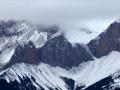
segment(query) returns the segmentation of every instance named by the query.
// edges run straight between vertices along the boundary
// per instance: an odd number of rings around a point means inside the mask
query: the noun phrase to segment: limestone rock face
[[[28,44],[26,44],[23,46],[18,45],[16,48],[14,53],[9,63],[7,64],[3,67],[4,69],[9,67],[14,64],[18,63],[22,63],[35,64],[39,63],[37,56],[37,53],[35,45],[30,41]]]
[[[86,61],[91,60],[93,59],[91,53],[87,51],[87,48],[83,46],[85,45],[76,44],[75,46],[71,46],[73,45],[69,42],[67,41],[69,40],[65,39],[65,37],[61,35],[62,36],[59,36],[50,40],[48,40],[46,44],[40,49],[38,51],[38,56],[40,59],[40,61],[51,65],[54,66],[59,66],[64,68],[69,67],[69,68],[74,66],[78,66],[81,63]]]
[[[109,26],[105,32],[102,33],[98,36],[99,37],[91,41],[88,45],[91,50],[91,52],[92,52],[94,56],[100,58],[98,57],[104,56],[108,54],[112,51],[120,51],[120,23],[116,22],[115,22]]]

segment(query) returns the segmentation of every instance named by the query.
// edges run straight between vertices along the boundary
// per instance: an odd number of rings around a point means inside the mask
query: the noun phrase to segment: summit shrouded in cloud
[[[0,3],[0,20],[7,20],[11,19],[16,20],[26,20],[35,23],[53,25],[59,25],[63,32],[65,32],[65,36],[72,42],[79,42],[88,43],[91,39],[91,35],[94,37],[95,37],[101,32],[107,28],[109,24],[113,22],[116,18],[118,18],[120,14],[119,9],[120,11],[120,1],[116,0],[100,0],[102,1],[96,0],[1,0]],[[84,32],[81,33],[82,30],[83,32],[86,28],[87,29],[93,32],[94,32],[89,35]],[[80,39],[79,41],[80,36],[84,38],[85,37],[87,38],[85,39]]]

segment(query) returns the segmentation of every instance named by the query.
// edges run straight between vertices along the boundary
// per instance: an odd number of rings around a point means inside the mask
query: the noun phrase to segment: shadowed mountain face
[[[108,54],[112,51],[115,50],[116,51],[120,51],[120,23],[116,22],[115,22],[109,26],[106,31],[102,33],[95,39],[91,41],[88,45],[91,50],[91,51],[95,57],[99,57],[97,58],[104,56]]]
[[[37,64],[41,61],[38,61],[37,55],[37,51],[35,45],[30,41],[29,43],[24,45],[24,46],[19,45],[17,46],[13,55],[11,58],[10,62],[3,67],[4,69],[8,68],[12,65],[18,63],[26,63],[33,64]]]
[[[78,66],[81,63],[89,60],[93,60],[91,53],[87,50],[87,46],[86,48],[83,44],[83,46],[79,44],[74,45],[76,46],[71,46],[73,45],[69,42],[68,41],[64,36],[61,35],[57,37],[47,41],[47,42],[42,48],[38,49],[38,56],[41,62],[43,62],[49,64],[53,66],[59,66],[65,68],[67,67],[70,68],[74,66]]]
[[[21,83],[20,83],[17,81],[12,81],[9,83],[5,80],[1,78],[0,81],[0,89],[3,90],[37,90],[35,86],[33,85],[31,81],[28,77],[23,77],[25,78],[21,79]],[[45,90],[42,88],[42,86],[40,90]]]
[[[48,36],[48,41],[41,47],[43,48],[36,48],[34,44],[35,43],[30,42],[28,45],[24,45],[24,47],[20,46],[17,46],[15,50],[15,52],[10,61],[8,64],[11,63],[18,63],[23,62],[32,64],[36,64],[40,62],[43,62],[49,64],[53,66],[59,66],[63,68],[71,68],[74,66],[78,66],[80,63],[85,62],[91,60],[93,60],[93,57],[94,56],[99,58],[100,57],[104,56],[108,54],[113,50],[120,51],[120,23],[115,22],[109,26],[106,31],[100,34],[97,38],[93,40],[87,45],[82,44],[78,44],[72,45],[62,34],[51,39]],[[45,29],[45,32],[49,33],[47,34],[51,36],[53,36],[51,35],[57,33],[57,29],[60,29],[55,27],[56,28],[50,28],[50,31],[49,28]],[[42,28],[42,32],[43,30],[45,28]],[[53,31],[55,32],[50,32]],[[91,51],[92,53],[91,55]]]
[[[86,45],[82,44],[76,44],[73,46],[62,34],[51,39],[50,38],[53,34],[57,33],[57,32],[59,28],[57,27],[51,27],[45,28],[45,31],[44,30],[44,28],[41,28],[41,30],[39,26],[39,28],[42,32],[43,31],[48,33],[48,40],[42,48],[36,48],[33,42],[33,48],[28,47],[30,46],[28,45],[23,45],[26,47],[17,46],[14,54],[11,59],[10,63],[17,62],[17,63],[22,62],[28,63],[33,64],[31,63],[35,64],[39,62],[43,62],[49,64],[53,66],[59,66],[63,68],[70,68],[74,66],[78,66],[80,63],[85,62],[91,60],[93,60],[93,57],[94,56],[99,58],[100,57],[104,56],[108,54],[113,50],[120,51],[120,23],[116,22],[114,22],[114,23],[110,25],[106,31],[102,33],[95,39],[90,42]],[[5,25],[3,26],[8,28],[15,24],[16,23],[11,21],[7,23],[3,23],[0,25],[4,25],[3,24]],[[92,53],[91,55],[91,51]]]
[[[59,31],[57,26],[49,27],[34,27],[35,28],[39,28],[39,32],[47,32],[48,36],[47,38],[48,38],[47,42],[44,44],[42,48],[36,48],[33,42],[31,40],[31,43],[33,47],[32,48],[28,47],[31,45],[24,45],[24,47],[18,46],[16,47],[15,52],[10,61],[10,63],[13,62],[18,62],[32,63],[34,64],[39,62],[43,62],[49,64],[53,66],[59,66],[65,68],[70,68],[74,66],[78,66],[80,63],[85,62],[91,60],[93,60],[93,57],[94,56],[99,58],[108,54],[113,50],[120,51],[120,23],[116,22],[115,22],[109,26],[106,31],[102,33],[95,39],[91,41],[86,45],[82,44],[76,44],[73,46],[62,34],[51,39],[52,35],[57,33]],[[0,22],[0,24],[1,30],[0,28],[1,33],[0,34],[6,36],[6,32],[7,33],[12,29],[7,29],[10,28],[12,28],[18,22],[10,21],[8,22]],[[28,24],[26,25],[24,25],[24,30],[25,32],[29,25],[30,29],[31,28],[34,26],[32,26]],[[32,33],[33,32],[29,33],[28,33],[27,37],[30,37],[29,34],[31,35]],[[14,27],[13,31],[17,31],[18,30],[14,30],[15,29]],[[14,35],[15,34],[10,32],[11,35],[12,33],[14,37]],[[12,39],[12,36],[8,36],[11,37]],[[36,32],[35,35],[37,35]],[[15,26],[17,27],[17,25]],[[91,51],[92,53],[91,55]],[[35,62],[34,60],[35,58]],[[16,36],[17,38],[17,35]],[[19,36],[20,38],[20,35]],[[33,36],[32,37],[33,39]]]
[[[102,80],[101,80],[98,82],[86,88],[85,90],[111,90],[110,84],[112,84],[114,82],[111,76],[110,76],[106,78]],[[118,89],[111,89],[114,90],[120,90]]]
[[[72,68],[73,66],[77,66],[81,63],[89,60],[93,60],[93,58],[90,52],[88,52],[87,47],[85,47],[79,44],[77,44],[74,46],[65,39],[62,35],[55,38],[48,40],[46,44],[41,48],[36,48],[34,44],[31,41],[27,44],[23,46],[20,46],[18,45],[15,50],[14,54],[11,59],[10,62],[4,67],[8,67],[13,64],[18,63],[23,63],[21,62],[32,64],[37,64],[41,62],[46,63],[53,66],[59,66],[63,68]]]
[[[6,32],[2,34],[4,35],[6,40],[8,39],[6,37],[10,38],[10,40],[14,40],[15,41],[10,43],[14,48],[15,46],[15,51],[12,56],[9,63],[6,63],[8,64],[4,66],[7,67],[8,67],[12,65],[13,64],[18,63],[22,63],[37,64],[41,62],[46,63],[53,66],[58,66],[64,68],[71,68],[74,66],[78,66],[80,63],[85,62],[91,60],[93,60],[93,57],[87,46],[88,45],[81,44],[77,44],[73,45],[66,39],[62,33],[60,35],[59,32],[58,33],[59,29],[57,26],[46,27],[42,27],[38,26],[39,27],[33,26],[31,24],[24,22],[15,22],[17,23],[11,21],[7,22],[3,22],[0,24],[7,28],[2,29],[0,29]],[[38,36],[40,32],[46,32],[48,36],[47,37],[48,40],[47,41],[43,46],[38,48],[35,44],[39,44],[40,41],[42,44],[42,40],[37,38],[39,38]],[[30,43],[26,44],[25,41],[21,44],[22,41],[27,38],[28,41],[30,37],[33,40],[28,42]],[[10,32],[11,35],[12,36],[6,36],[5,33]],[[19,39],[22,39],[20,38],[24,39],[19,42]],[[17,32],[17,34],[14,34],[14,32]],[[36,31],[35,31],[37,27],[38,30]],[[44,35],[40,38],[45,37]],[[19,32],[22,32],[20,35]],[[2,41],[4,41],[3,43],[6,41],[4,40]],[[12,29],[8,29],[11,28],[13,28]],[[11,32],[10,30],[11,30],[13,31]],[[38,39],[37,41],[36,38]],[[44,43],[44,38],[43,41]],[[25,36],[24,34],[25,32]],[[15,40],[13,39],[15,38]],[[9,42],[8,44],[9,46]],[[35,43],[34,41],[35,40]]]

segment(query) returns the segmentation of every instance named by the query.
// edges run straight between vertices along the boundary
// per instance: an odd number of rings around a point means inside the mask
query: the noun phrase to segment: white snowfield
[[[37,84],[37,83],[44,88],[46,89],[44,90],[48,90],[48,87],[56,88],[54,87],[61,88],[63,90],[67,90],[67,86],[63,80],[60,78],[63,77],[71,78],[76,81],[76,84],[74,85],[78,85],[85,84],[86,86],[87,87],[100,80],[114,73],[119,69],[120,69],[120,52],[118,52],[114,51],[110,53],[110,54],[99,59],[95,59],[94,61],[85,62],[79,65],[79,67],[75,67],[69,70],[66,70],[59,67],[51,67],[50,65],[44,64],[42,63],[36,66],[22,63],[20,64],[16,64],[12,66],[8,69],[7,70],[0,73],[1,75],[3,72],[7,72],[5,76],[3,77],[9,82],[15,80],[17,80],[19,83],[20,81],[18,77],[18,76],[22,78],[26,76],[28,76],[30,79],[32,75],[35,78],[36,82],[34,82],[31,78],[32,83],[38,88],[40,87]]]

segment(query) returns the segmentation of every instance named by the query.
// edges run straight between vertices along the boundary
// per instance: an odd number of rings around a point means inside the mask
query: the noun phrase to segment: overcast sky
[[[96,32],[100,32],[107,28],[110,23],[115,19],[120,17],[120,0],[0,0],[0,20],[6,20],[10,19],[21,20],[26,20],[31,21],[36,23],[47,24],[58,24],[60,25],[69,32],[70,38],[72,34],[74,37],[78,36],[78,31],[77,33],[73,35],[73,29],[74,31],[77,30],[78,30],[79,27],[84,26]],[[71,31],[72,31],[71,34],[70,31]],[[80,37],[76,37],[78,38]]]
[[[51,23],[63,21],[71,21],[87,19],[92,18],[113,18],[120,17],[120,0],[0,0],[0,19],[26,19],[39,22],[49,22]]]

